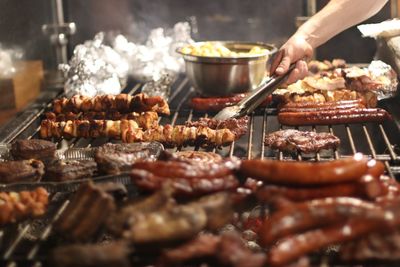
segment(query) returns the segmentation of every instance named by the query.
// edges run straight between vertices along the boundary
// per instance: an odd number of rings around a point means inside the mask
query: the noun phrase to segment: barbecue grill
[[[269,158],[294,161],[298,160],[321,161],[350,157],[357,152],[361,152],[371,158],[384,161],[387,174],[394,179],[400,179],[400,124],[398,108],[394,99],[382,103],[383,107],[392,112],[393,120],[380,124],[372,123],[345,125],[307,127],[299,127],[300,130],[310,130],[318,132],[332,132],[340,138],[341,144],[338,150],[311,154],[293,154],[269,149],[264,146],[263,141],[266,134],[286,127],[279,124],[276,117],[276,109],[269,107],[257,110],[250,116],[248,134],[229,146],[221,149],[206,149],[220,154],[225,157],[232,156],[249,159],[258,158]],[[67,193],[51,192],[49,211],[45,218],[26,221],[17,225],[10,225],[0,231],[0,266],[50,266],[46,254],[55,242],[59,243],[66,242],[53,237],[52,234],[53,224],[69,203],[71,194]],[[44,112],[50,107],[52,98],[63,95],[62,93],[44,92],[42,97],[0,132],[0,142],[9,143],[19,138],[37,138],[41,119]],[[201,117],[214,115],[194,112],[188,105],[190,97],[195,95],[194,88],[190,86],[187,77],[179,77],[173,86],[169,100],[172,113],[170,117],[161,117],[159,123],[181,124],[186,121],[195,120]],[[78,148],[95,147],[110,141],[106,138],[91,139],[76,138],[69,140],[53,140],[60,147]],[[137,193],[128,176],[120,175],[116,177],[104,177],[103,180],[117,180],[126,184],[131,195]],[[141,90],[143,84],[138,83],[130,90],[126,90],[125,93],[133,94]],[[204,150],[204,148],[196,147],[183,147],[168,150]],[[92,241],[97,242],[102,241],[105,237],[101,235]]]

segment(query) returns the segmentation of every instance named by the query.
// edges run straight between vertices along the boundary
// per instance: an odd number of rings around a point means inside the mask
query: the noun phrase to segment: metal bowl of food
[[[199,42],[179,48],[177,52],[182,55],[185,61],[186,69],[186,73],[193,86],[201,95],[208,96],[225,96],[247,92],[257,87],[265,77],[267,72],[270,56],[277,51],[276,47],[269,44],[258,42],[213,41],[211,42]]]

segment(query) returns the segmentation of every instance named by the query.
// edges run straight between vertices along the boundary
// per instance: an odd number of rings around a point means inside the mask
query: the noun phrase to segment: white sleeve
[[[302,37],[314,48],[315,48],[324,43],[334,36],[348,28],[365,20],[374,15],[386,4],[387,0],[331,0],[322,10],[317,13],[301,26],[295,34]]]

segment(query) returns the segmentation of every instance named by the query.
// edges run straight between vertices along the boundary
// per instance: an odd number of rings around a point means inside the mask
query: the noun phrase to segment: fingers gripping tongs
[[[219,113],[214,116],[214,119],[220,120],[224,120],[232,118],[235,118],[250,114],[253,111],[265,100],[267,96],[271,94],[278,86],[282,84],[291,72],[295,67],[295,64],[291,64],[288,71],[284,75],[280,76],[274,75],[266,79],[255,89],[247,96],[235,105],[222,109]]]

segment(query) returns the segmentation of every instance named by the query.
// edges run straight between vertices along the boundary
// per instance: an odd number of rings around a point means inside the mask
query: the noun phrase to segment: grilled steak
[[[0,192],[0,225],[4,225],[10,223],[14,223],[30,217],[32,218],[37,217],[42,215],[46,212],[48,203],[48,193],[43,187],[39,187],[32,191],[10,192]]]
[[[108,143],[103,145],[96,149],[95,156],[95,160],[97,164],[99,172],[103,174],[118,174],[122,172],[132,170],[132,164],[139,160],[144,160],[142,159],[150,160],[150,153],[149,149],[144,146],[139,146],[136,144],[116,144]]]
[[[273,149],[277,149],[291,152],[298,151],[306,153],[313,153],[318,152],[323,149],[334,149],[338,147],[340,143],[339,138],[329,133],[320,133],[305,131],[300,131],[292,129],[287,129],[274,132],[266,136],[265,141],[265,145],[269,146]]]
[[[64,236],[68,239],[73,240],[83,241],[87,240],[97,233],[106,220],[115,209],[115,204],[113,198],[96,186],[91,182],[81,185],[71,201],[67,207],[56,222],[55,225],[55,230]]]
[[[18,160],[27,159],[37,159],[46,162],[53,160],[55,158],[56,146],[55,144],[49,141],[37,139],[32,139],[28,140],[17,140],[12,144],[11,149],[11,153],[14,158]]]
[[[4,162],[0,162],[0,183],[8,183],[25,182],[29,182],[36,181],[40,180],[44,173],[44,164],[38,160],[32,159],[30,160],[10,161]]]
[[[112,242],[114,243],[100,244],[77,244],[58,247],[52,251],[51,258],[52,266],[63,267],[127,267],[131,266],[129,259],[130,250],[129,245],[124,242]]]
[[[44,179],[50,181],[56,181],[60,182],[63,181],[75,180],[79,179],[92,177],[95,172],[97,168],[96,162],[89,160],[82,161],[70,160],[59,160],[52,163],[46,167],[46,171]]]

